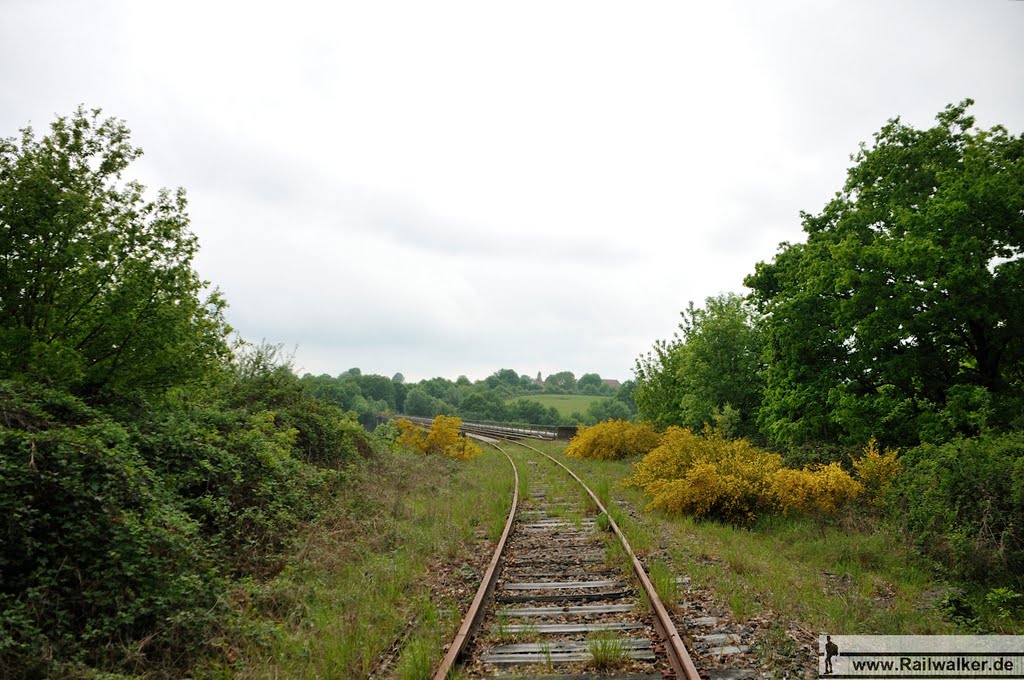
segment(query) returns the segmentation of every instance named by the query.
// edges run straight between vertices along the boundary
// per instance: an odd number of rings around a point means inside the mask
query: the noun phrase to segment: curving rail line
[[[507,457],[514,470],[515,486],[512,505],[502,535],[472,604],[458,632],[441,664],[434,675],[434,680],[444,680],[464,653],[470,638],[483,620],[485,609],[484,604],[493,593],[520,505],[519,472],[511,456],[498,445],[493,427],[476,428],[471,424],[464,424],[463,431],[497,448]],[[651,608],[657,632],[664,642],[664,651],[677,680],[700,680],[700,676],[673,623],[643,567],[622,531],[607,512],[597,495],[570,469],[558,460],[539,450],[520,441],[514,442],[529,449],[546,458],[563,469],[583,488],[598,510],[605,516],[631,562],[634,574]],[[428,424],[430,419],[418,419],[421,424]],[[524,435],[515,433],[510,436],[518,439]],[[518,645],[525,648],[530,645]]]
[[[452,643],[434,675],[434,680],[445,680],[463,652],[470,637],[479,624],[485,601],[493,591],[502,557],[513,526],[518,507],[519,497],[519,475],[517,466],[509,454],[496,445],[492,439],[477,436],[481,440],[491,444],[505,455],[514,470],[514,486],[512,503],[504,529],[472,603]]]

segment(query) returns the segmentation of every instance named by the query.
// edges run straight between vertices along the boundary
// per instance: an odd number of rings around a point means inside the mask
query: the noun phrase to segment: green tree
[[[629,410],[631,414],[636,414],[637,410],[637,406],[632,394],[636,388],[636,383],[632,380],[627,380],[614,390],[614,398],[619,401],[625,404]]]
[[[610,420],[631,420],[632,414],[628,407],[623,402],[613,399],[602,399],[590,403],[587,410],[587,420],[588,424],[594,424]]]
[[[576,388],[576,380],[574,374],[570,371],[562,371],[548,376],[545,380],[545,389],[554,392],[572,393]]]
[[[584,394],[598,394],[604,384],[599,374],[593,373],[588,373],[582,375],[578,380],[576,384],[577,390]]]
[[[637,358],[634,369],[636,385],[631,394],[637,408],[639,419],[652,423],[659,429],[674,425],[683,426],[680,406],[683,396],[684,385],[680,375],[683,344],[677,337],[670,341],[656,340],[651,351]]]
[[[503,385],[512,391],[517,391],[521,386],[521,382],[518,373],[511,369],[501,369],[484,379],[487,386],[493,389]]]
[[[396,384],[390,379],[382,375],[370,374],[368,375],[361,375],[357,380],[361,392],[367,399],[385,402],[389,408],[396,408]]]
[[[504,422],[510,420],[510,414],[502,396],[498,391],[487,389],[471,393],[465,396],[459,404],[458,413],[465,421],[479,420]]]
[[[746,282],[765,320],[770,359],[760,422],[777,444],[793,444],[810,439],[859,440],[876,433],[885,442],[912,443],[921,437],[943,439],[962,417],[945,411],[969,403],[988,403],[992,418],[984,426],[1006,427],[1019,418],[1024,394],[1024,258],[1024,137],[1011,135],[1001,126],[981,131],[967,111],[972,101],[966,100],[939,113],[936,126],[920,131],[893,118],[874,136],[873,146],[862,145],[842,191],[817,215],[803,214],[806,244],[783,244],[774,261],[760,264]]]
[[[739,434],[751,434],[754,430],[754,417],[761,399],[761,367],[763,348],[759,319],[742,297],[732,293],[706,298],[703,308],[697,308],[691,303],[683,314],[680,329],[683,346],[679,370],[682,384],[682,397],[679,404],[683,423],[695,430],[715,421],[718,413],[728,405],[732,414],[738,412],[743,421]]]
[[[69,386],[83,396],[140,391],[153,393],[205,377],[228,356],[222,299],[216,292],[204,298],[200,295],[206,285],[191,267],[198,243],[189,229],[184,190],[162,190],[150,201],[139,182],[122,180],[122,173],[143,153],[130,142],[128,129],[122,121],[100,118],[100,111],[79,109],[70,117],[58,117],[45,137],[37,138],[31,128],[22,129],[20,138],[0,139],[0,377],[21,377]]]
[[[413,387],[406,393],[404,403],[404,411],[407,415],[426,417],[432,417],[438,414],[437,400],[420,387]]]
[[[525,398],[520,398],[507,405],[511,421],[537,425],[557,425],[559,421],[558,411],[553,407],[546,407],[539,402]]]
[[[731,425],[744,435],[754,432],[754,418],[761,396],[761,358],[763,351],[759,319],[740,295],[728,293],[707,298],[703,308],[695,307],[692,301],[682,315],[679,331],[673,341],[656,343],[652,351],[637,361],[637,386],[633,392],[641,417],[660,427],[677,425],[699,430],[707,424],[714,424],[725,407],[729,407]]]

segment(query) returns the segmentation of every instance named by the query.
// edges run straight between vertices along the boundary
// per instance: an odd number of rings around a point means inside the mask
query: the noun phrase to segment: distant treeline
[[[510,369],[501,369],[484,379],[473,382],[461,375],[454,381],[439,377],[408,384],[400,372],[390,378],[379,375],[364,375],[357,367],[337,376],[305,374],[301,380],[315,396],[334,403],[355,414],[361,422],[370,428],[379,415],[390,412],[416,416],[456,415],[468,421],[490,421],[544,425],[594,424],[609,419],[630,419],[636,414],[636,405],[632,398],[633,382],[628,381],[617,387],[610,386],[596,373],[586,373],[577,380],[572,372],[564,371],[552,374],[545,379],[533,378]],[[525,397],[537,394],[579,394],[608,398],[595,399],[585,412],[574,412],[564,417],[556,409]]]

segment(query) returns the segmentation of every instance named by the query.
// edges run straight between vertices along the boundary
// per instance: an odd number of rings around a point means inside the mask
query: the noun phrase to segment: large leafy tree
[[[740,295],[729,293],[707,298],[703,307],[696,307],[692,302],[682,314],[678,332],[672,341],[659,341],[648,354],[639,358],[636,364],[637,386],[633,394],[641,417],[659,426],[678,425],[700,430],[705,424],[712,424],[727,406],[735,421],[729,434],[751,434],[753,430],[753,414],[757,411],[761,393],[762,338],[757,315]]]
[[[124,122],[100,117],[100,111],[77,110],[72,116],[58,118],[47,135],[37,138],[31,128],[22,129],[20,138],[0,139],[0,377],[20,376],[66,385],[84,395],[158,390],[198,379],[227,356],[222,300],[216,293],[203,298],[204,285],[191,266],[198,245],[190,230],[183,190],[162,192],[148,200],[140,183],[122,180],[122,173],[142,152],[131,144]]]
[[[757,315],[741,296],[731,293],[706,298],[704,308],[696,308],[692,302],[682,316],[680,335],[684,343],[679,370],[683,393],[680,404],[684,424],[696,429],[712,421],[727,405],[743,422],[733,434],[750,434],[753,429],[753,416],[759,405],[761,394],[762,338]]]
[[[636,359],[634,370],[636,381],[632,396],[637,408],[639,419],[653,423],[656,427],[663,428],[674,425],[683,426],[680,404],[684,393],[684,388],[680,374],[681,363],[684,345],[677,337],[669,341],[656,340],[652,350]]]
[[[783,245],[773,262],[759,264],[746,283],[765,318],[771,358],[760,424],[782,446],[816,438],[861,440],[872,434],[896,441],[937,438],[978,427],[1003,425],[1020,416],[1024,354],[1024,139],[1001,128],[977,129],[966,100],[939,113],[936,126],[920,131],[894,118],[875,135],[873,146],[862,145],[842,191],[817,215],[803,214],[807,243]]]

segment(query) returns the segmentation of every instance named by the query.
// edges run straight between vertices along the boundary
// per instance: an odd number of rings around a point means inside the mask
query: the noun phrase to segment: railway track
[[[596,496],[575,474],[555,459],[525,443],[496,438],[492,427],[483,435],[468,426],[468,433],[504,452],[516,473],[516,490],[506,526],[475,599],[434,678],[514,676],[520,678],[555,678],[571,680],[600,676],[633,680],[699,680],[699,675],[654,588],[621,531]]]

